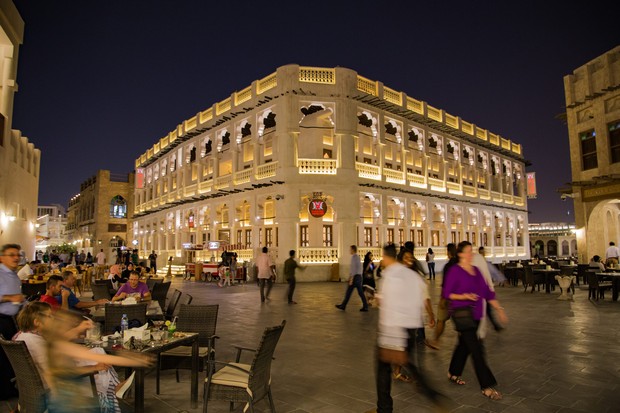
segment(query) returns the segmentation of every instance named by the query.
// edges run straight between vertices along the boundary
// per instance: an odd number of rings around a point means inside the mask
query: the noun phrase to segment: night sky
[[[555,117],[564,111],[563,76],[620,44],[617,16],[620,8],[610,9],[609,2],[589,1],[576,8],[565,2],[475,2],[352,1],[290,2],[126,1],[48,1],[14,0],[25,23],[25,40],[20,50],[13,127],[21,130],[42,152],[39,204],[63,203],[80,191],[78,186],[100,168],[123,174],[133,170],[135,159],[183,121],[286,64],[351,68],[361,75],[384,84],[523,145],[525,158],[533,164],[527,170],[537,172],[539,198],[528,202],[531,222],[573,221],[572,202],[562,202],[555,190],[571,179],[566,123]]]

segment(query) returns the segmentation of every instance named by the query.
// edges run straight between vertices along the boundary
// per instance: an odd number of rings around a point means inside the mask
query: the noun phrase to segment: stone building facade
[[[612,241],[619,245],[620,239],[620,50],[620,45],[580,67],[564,78],[567,118],[571,158],[572,180],[568,188],[561,189],[565,197],[571,197],[574,201],[578,248],[580,261],[585,262],[594,255],[604,256],[608,243]]]
[[[67,242],[66,228],[67,222],[66,210],[62,205],[54,204],[53,205],[39,206],[37,214],[36,235],[36,250],[45,251],[49,246],[60,245]]]
[[[130,238],[128,238],[128,226],[132,217],[133,187],[134,178],[133,174],[114,174],[107,170],[99,170],[97,174],[82,183],[80,187],[80,192],[69,201],[67,215],[67,233],[68,241],[74,244],[78,251],[91,252],[94,256],[102,249],[107,254],[108,263],[115,259],[117,247],[132,247]]]
[[[548,222],[544,223],[530,223],[528,227],[531,253],[532,256],[538,255],[540,258],[547,257],[557,257],[562,258],[577,257],[578,255],[575,225],[562,222]]]
[[[41,153],[20,131],[12,129],[14,95],[17,90],[16,78],[19,48],[23,41],[24,23],[13,3],[9,0],[1,0],[0,5],[0,56],[2,60],[0,67],[0,245],[7,243],[19,243],[30,261],[34,259],[35,245],[35,227],[36,223]]]
[[[318,68],[287,65],[181,123],[136,160],[135,214],[131,230],[143,258],[153,249],[163,258],[172,257],[179,264],[190,258],[208,259],[214,252],[184,250],[206,247],[209,241],[222,240],[244,261],[252,261],[263,246],[267,246],[279,266],[294,248],[301,263],[309,265],[307,270],[298,274],[302,280],[326,280],[333,265],[339,263],[341,277],[348,275],[349,245],[358,245],[361,255],[370,250],[379,258],[381,245],[389,241],[400,244],[413,239],[420,259],[431,246],[440,260],[445,258],[445,244],[465,240],[487,247],[490,260],[529,258],[522,146],[468,122],[344,68]]]

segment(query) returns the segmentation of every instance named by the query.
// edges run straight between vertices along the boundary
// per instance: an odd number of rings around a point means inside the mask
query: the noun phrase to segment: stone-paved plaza
[[[491,401],[481,396],[470,358],[464,371],[465,386],[456,386],[447,381],[446,372],[456,338],[453,326],[448,323],[440,351],[424,348],[424,367],[434,386],[451,399],[450,408],[455,412],[563,412],[620,412],[620,356],[618,322],[620,315],[620,302],[613,302],[608,295],[604,301],[592,302],[587,300],[587,291],[577,289],[574,302],[558,301],[559,291],[524,293],[521,287],[499,287],[498,296],[510,319],[510,326],[500,333],[490,332],[486,341],[489,364],[499,383],[498,389],[505,395],[502,401]],[[234,356],[233,345],[256,346],[264,328],[288,320],[272,364],[272,387],[277,413],[297,412],[330,413],[365,412],[375,407],[373,357],[378,310],[374,307],[367,313],[361,313],[359,297],[354,295],[345,312],[333,308],[343,297],[345,283],[298,283],[296,295],[297,305],[286,304],[286,284],[277,284],[272,291],[271,301],[261,304],[257,285],[252,283],[219,289],[215,283],[186,281],[176,278],[171,286],[194,296],[193,304],[219,304],[217,358],[229,362]],[[162,393],[155,396],[154,371],[146,376],[146,412],[199,412],[202,408],[201,398],[197,409],[191,409],[189,399],[189,371],[181,371],[181,383],[176,383],[174,370],[162,371]],[[409,384],[398,382],[392,388],[396,412],[432,412],[426,399]],[[227,402],[210,402],[208,412],[226,412],[230,408]],[[437,302],[440,278],[432,282],[433,302]],[[269,412],[268,401],[260,401],[256,412]],[[244,411],[241,403],[234,411]],[[198,391],[202,396],[202,379]],[[427,336],[433,330],[426,328]]]

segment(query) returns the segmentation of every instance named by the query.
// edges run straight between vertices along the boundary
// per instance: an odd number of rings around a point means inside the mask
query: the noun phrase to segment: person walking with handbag
[[[377,400],[377,413],[391,413],[393,409],[393,401],[391,395],[392,365],[398,365],[406,368],[417,379],[415,384],[438,407],[442,406],[443,396],[430,386],[416,361],[417,329],[424,328],[423,314],[425,310],[425,300],[427,287],[423,279],[408,268],[397,261],[397,252],[394,244],[388,244],[383,249],[383,260],[385,267],[378,299],[380,303],[377,345],[376,378]],[[434,326],[434,320],[430,319],[430,326]]]
[[[495,292],[490,289],[483,277],[479,269],[472,265],[472,244],[465,240],[457,245],[458,264],[449,269],[449,275],[441,295],[450,302],[450,313],[458,333],[458,343],[452,356],[448,373],[448,377],[451,382],[458,385],[466,384],[461,377],[467,358],[471,353],[477,378],[483,395],[492,400],[499,400],[503,397],[495,388],[497,382],[486,361],[483,343],[477,334],[478,327],[483,316],[485,299],[494,308],[500,321],[505,325],[508,320],[503,308],[495,298]]]

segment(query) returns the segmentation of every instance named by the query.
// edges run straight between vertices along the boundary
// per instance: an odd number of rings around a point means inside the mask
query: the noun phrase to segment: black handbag
[[[460,307],[453,309],[451,316],[455,326],[456,331],[461,332],[472,330],[474,330],[478,327],[473,317],[471,305],[465,307]]]

